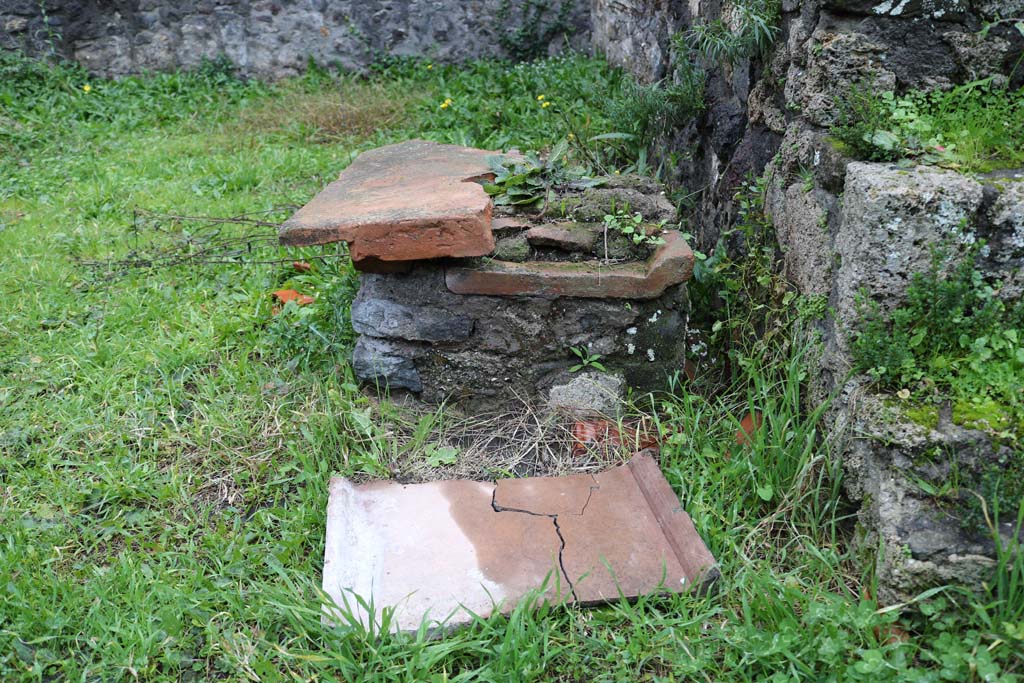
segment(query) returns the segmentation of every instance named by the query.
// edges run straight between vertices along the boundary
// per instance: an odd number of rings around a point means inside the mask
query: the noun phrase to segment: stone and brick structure
[[[666,223],[676,213],[655,182],[636,178],[615,178],[586,189],[560,188],[559,216],[540,216],[555,211],[511,212],[495,206],[481,184],[493,178],[489,159],[498,153],[415,140],[365,152],[332,183],[283,225],[281,243],[302,246],[347,241],[355,267],[362,272],[360,290],[351,308],[352,324],[359,336],[352,359],[358,378],[388,388],[412,391],[428,402],[454,400],[473,410],[546,395],[550,389],[572,379],[568,369],[581,361],[574,350],[597,356],[608,372],[622,375],[629,385],[645,390],[661,389],[668,377],[682,369],[687,337],[688,302],[684,285],[693,271],[694,255],[680,233]],[[639,246],[593,219],[626,204],[643,214],[652,245]]]

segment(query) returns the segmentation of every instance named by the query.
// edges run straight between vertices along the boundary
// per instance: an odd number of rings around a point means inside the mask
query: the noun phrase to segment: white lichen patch
[[[885,0],[885,1],[873,7],[872,11],[877,14],[884,15],[899,16],[904,10],[909,3],[910,0]]]
[[[629,355],[633,355],[635,353],[636,347],[633,343],[628,343],[626,348]]]
[[[653,349],[649,348],[648,350],[647,348],[647,357],[650,362],[654,362],[655,360],[655,353]]]
[[[631,328],[627,328],[626,333],[629,335],[636,335],[637,333],[637,328],[635,327],[629,327]]]
[[[655,312],[648,320],[649,323],[656,323],[662,313],[660,309],[656,311]]]

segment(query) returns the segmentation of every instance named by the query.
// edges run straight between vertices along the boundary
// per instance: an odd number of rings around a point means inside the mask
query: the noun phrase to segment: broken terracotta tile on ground
[[[582,456],[592,449],[597,449],[604,452],[617,451],[627,446],[633,451],[652,450],[656,451],[660,449],[662,441],[657,429],[653,424],[648,424],[644,420],[623,424],[621,429],[613,422],[601,419],[577,420],[572,428],[573,443],[572,448],[573,455],[577,457]]]
[[[332,183],[284,223],[280,236],[281,244],[293,246],[305,246],[341,241],[349,242],[352,260],[357,262],[371,258],[383,261],[410,261],[443,257],[485,256],[495,248],[491,229],[491,199],[476,180],[492,174],[486,159],[495,152],[414,140],[364,152]]]
[[[315,302],[314,298],[308,295],[302,294],[292,289],[284,289],[272,292],[273,297],[278,300],[281,304],[285,304],[291,301],[295,301],[297,305],[301,306],[311,304]]]
[[[470,612],[487,617],[498,605],[507,610],[531,591],[546,586],[545,599],[591,604],[654,591],[679,591],[706,584],[717,576],[715,562],[651,456],[642,453],[625,465],[594,475],[500,480],[496,483],[453,481],[408,485],[380,481],[358,487],[341,478],[332,479],[328,511],[323,588],[339,606],[347,603],[365,624],[369,616],[356,606],[355,594],[373,602],[376,608],[395,607],[394,630],[416,630],[424,618],[449,628],[470,621]]]

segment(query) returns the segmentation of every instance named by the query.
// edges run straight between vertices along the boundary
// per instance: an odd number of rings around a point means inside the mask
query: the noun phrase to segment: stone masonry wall
[[[982,265],[1006,298],[1020,298],[1024,268],[1024,170],[977,178],[938,168],[859,163],[843,156],[828,136],[836,117],[836,103],[855,82],[866,80],[895,91],[940,88],[991,76],[1016,88],[1024,84],[1024,69],[1015,68],[1024,51],[1024,38],[1007,19],[1024,17],[1024,0],[906,0],[897,3],[872,0],[782,0],[781,30],[769,53],[729,63],[707,64],[706,112],[661,143],[655,152],[680,158],[675,181],[696,198],[690,209],[697,248],[710,251],[735,215],[735,195],[746,176],[767,174],[766,208],[773,220],[788,277],[802,294],[826,298],[831,313],[819,323],[824,351],[812,385],[814,402],[834,394],[831,431],[844,464],[846,491],[859,504],[865,547],[877,549],[880,598],[893,601],[906,599],[931,586],[951,582],[977,586],[991,573],[993,548],[987,529],[964,529],[957,518],[938,508],[913,481],[948,481],[951,466],[966,474],[1003,461],[1006,450],[980,432],[964,429],[943,418],[934,430],[910,423],[882,397],[872,395],[861,378],[850,379],[849,331],[857,316],[855,297],[863,289],[886,310],[901,304],[913,273],[926,268],[932,246],[986,240],[989,246]],[[593,16],[595,46],[648,82],[670,75],[670,35],[696,22],[730,18],[730,4],[721,0],[691,0],[683,4],[658,0],[621,0]],[[955,461],[923,463],[922,453],[955,453]]]
[[[499,23],[499,9],[510,5],[509,21],[517,21],[519,2],[499,0],[199,0],[84,0],[80,2],[60,2],[53,0],[0,0],[0,49],[19,49],[36,56],[54,52],[84,64],[90,71],[103,76],[119,76],[147,70],[169,70],[196,66],[201,59],[227,55],[245,75],[272,78],[300,74],[311,59],[323,66],[337,65],[346,70],[364,69],[377,55],[420,56],[447,62],[479,57],[503,55],[497,37],[513,28]],[[577,0],[573,6],[571,43],[585,48],[589,33],[589,8],[585,0]],[[558,35],[549,47],[554,51],[562,46],[566,38]]]
[[[445,287],[444,268],[429,263],[401,275],[362,274],[359,292],[351,308],[353,327],[360,335],[352,360],[357,376],[378,379],[393,389],[404,388],[418,393],[426,402],[465,402],[475,410],[545,396],[550,388],[571,378],[568,369],[580,360],[569,351],[574,346],[598,355],[609,371],[623,376],[629,386],[649,390],[663,390],[667,377],[684,366],[689,308],[685,285],[670,287],[660,298],[644,301],[523,296],[507,297],[453,294]]]

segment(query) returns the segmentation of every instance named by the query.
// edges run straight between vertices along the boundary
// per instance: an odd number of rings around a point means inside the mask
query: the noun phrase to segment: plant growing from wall
[[[569,368],[569,373],[574,373],[587,368],[591,368],[603,372],[607,371],[606,367],[600,362],[601,356],[598,354],[593,354],[585,347],[571,347],[570,351],[580,361]]]
[[[496,34],[498,43],[506,53],[516,61],[526,61],[540,58],[547,54],[549,44],[559,35],[566,35],[572,32],[571,14],[575,6],[575,0],[563,0],[555,10],[554,4],[541,0],[502,0],[495,14]]]
[[[644,149],[657,138],[686,123],[705,108],[704,91],[705,74],[689,60],[674,62],[671,76],[661,81],[649,84],[629,82],[622,97],[609,100],[606,109],[611,128],[621,134],[626,134],[635,149]]]
[[[779,31],[780,12],[781,6],[779,0],[741,0],[726,6],[722,13],[726,16],[710,21],[699,21],[693,24],[689,30],[677,35],[676,40],[693,49],[706,60],[715,63],[730,63],[762,53],[771,45]]]
[[[838,120],[831,134],[852,156],[871,161],[892,161],[906,159],[975,171],[986,171],[1002,167],[1017,167],[1024,164],[1024,89],[1014,90],[995,85],[992,77],[953,87],[947,91],[913,91],[900,95],[887,91],[879,92],[867,83],[855,84],[843,100],[837,103]]]
[[[605,214],[603,220],[607,259],[607,236],[609,231],[625,236],[635,246],[655,247],[664,244],[665,240],[659,235],[667,221],[662,219],[650,233],[644,225],[644,219],[641,213],[631,213],[619,209],[612,214]]]
[[[631,154],[635,159],[655,139],[686,123],[705,109],[705,87],[707,72],[702,64],[730,62],[762,52],[770,45],[779,31],[780,0],[744,0],[730,6],[728,21],[724,19],[695,23],[689,30],[678,33],[672,38],[669,77],[652,84],[632,84],[627,89],[627,96],[609,102],[606,111],[616,136],[631,143]]]
[[[520,157],[490,157],[488,161],[495,177],[490,183],[483,184],[484,190],[493,197],[495,205],[505,205],[541,208],[545,209],[555,196],[555,191],[558,187],[570,185],[577,190],[600,185],[604,180],[586,177],[586,170],[581,167],[569,165],[568,159],[569,147],[567,140],[561,140],[543,160],[537,152],[531,151]]]
[[[951,402],[954,421],[973,427],[1018,436],[1024,433],[1024,397],[1020,393],[1020,379],[1024,374],[1024,301],[1005,302],[985,280],[976,265],[977,247],[947,274],[948,255],[944,249],[935,250],[929,269],[914,276],[903,304],[889,313],[883,313],[877,303],[861,297],[860,321],[856,327],[851,348],[857,370],[869,375],[880,389],[898,392],[903,400],[934,405]]]
[[[786,356],[789,330],[795,320],[820,318],[824,311],[823,301],[798,296],[782,275],[781,258],[772,221],[765,211],[766,177],[749,177],[734,196],[738,212],[735,222],[722,232],[716,245],[706,257],[697,259],[691,289],[697,304],[692,308],[708,318],[696,324],[711,330],[707,345],[727,364],[726,371],[734,375],[739,369],[732,365],[733,359]]]
[[[973,249],[958,265],[950,268],[947,251],[937,249],[927,270],[914,276],[903,304],[887,314],[876,303],[861,297],[861,315],[851,345],[856,370],[870,376],[878,389],[895,393],[906,417],[934,429],[938,424],[939,406],[947,405],[952,421],[968,428],[984,430],[1007,449],[1001,461],[969,476],[956,491],[956,498],[963,504],[962,521],[967,528],[982,528],[988,510],[997,509],[1004,515],[1016,515],[1024,490],[1024,397],[1021,393],[1021,379],[1024,375],[1024,301],[1004,301],[983,277],[976,264],[978,248]]]

